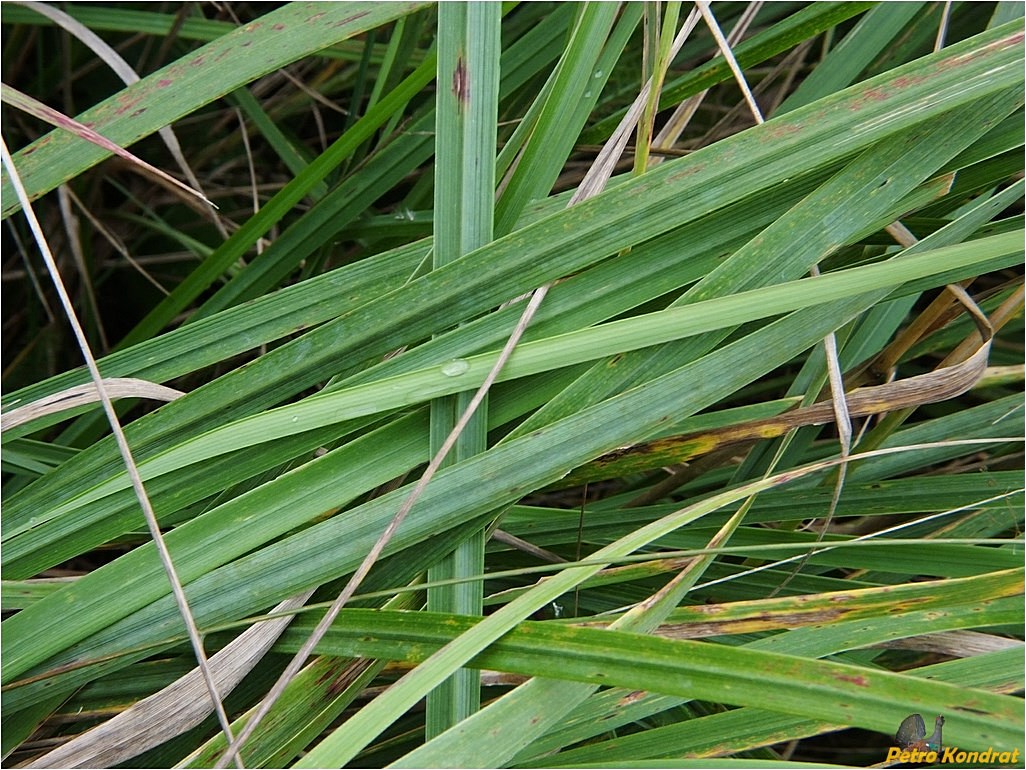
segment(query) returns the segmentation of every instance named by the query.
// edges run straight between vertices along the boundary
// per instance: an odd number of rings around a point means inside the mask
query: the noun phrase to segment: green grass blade
[[[228,33],[187,57],[154,73],[76,118],[118,145],[125,147],[246,83],[299,58],[423,7],[424,3],[404,2],[382,5],[374,3],[327,6],[312,13],[310,7],[291,3],[263,17],[261,21]],[[106,158],[110,153],[63,132],[55,131],[15,154],[14,158],[31,201]],[[9,181],[5,180],[0,191],[5,202],[2,214],[5,218],[19,208]],[[273,53],[266,57],[252,57],[247,50],[254,46]]]
[[[466,4],[443,4],[439,9],[439,71],[437,82],[443,85],[437,99],[433,267],[439,268],[488,243],[493,239],[495,186],[494,174],[497,127],[501,5],[475,2]],[[480,676],[472,670],[460,669],[428,695],[425,729],[428,736],[442,731],[480,709]],[[483,573],[485,538],[483,530],[474,534],[429,570],[428,580],[466,577]],[[467,583],[428,590],[428,609],[478,616],[483,612],[481,584]],[[473,392],[466,391],[431,402],[431,453],[437,453],[470,402]],[[451,465],[487,449],[488,401],[484,400],[457,440],[446,463]]]
[[[639,179],[495,242],[382,298],[396,312],[384,327],[377,309],[357,310],[256,361],[246,368],[198,390],[130,426],[129,437],[144,458],[172,436],[180,438],[188,426],[225,421],[274,403],[337,369],[338,357],[359,350],[362,362],[405,342],[412,326],[422,335],[441,327],[425,328],[424,320],[443,307],[452,312],[447,325],[477,308],[481,309],[555,277],[577,269],[638,240],[692,220],[727,203],[739,188],[752,189],[744,168],[765,185],[796,173],[793,142],[804,150],[799,158],[811,168],[849,152],[871,139],[879,139],[909,122],[913,113],[925,121],[943,111],[942,107],[965,102],[969,93],[991,93],[1021,78],[1021,69],[1013,64],[1022,52],[1006,42],[990,45],[986,36],[949,48],[935,59],[936,75],[926,76],[910,88],[922,89],[917,111],[910,107],[896,114],[887,100],[865,101],[864,92],[881,88],[881,82],[871,81],[783,117],[677,162],[666,163]],[[106,451],[102,442],[60,469],[69,475],[75,465],[83,478],[97,479],[96,467],[89,468],[90,459]],[[953,75],[942,65],[981,45],[987,50]],[[661,202],[689,193],[692,201],[686,212],[661,208]],[[849,109],[856,105],[872,131],[854,131]],[[810,111],[837,116],[836,122],[805,125]],[[968,88],[971,67],[987,74],[975,92]],[[465,287],[456,300],[436,293],[452,285],[451,280]],[[1006,30],[989,33],[997,41],[1007,41]],[[336,329],[344,325],[350,333],[340,342]],[[780,136],[778,142],[762,142],[767,135]],[[67,497],[75,488],[64,482]],[[534,247],[524,252],[525,237]],[[900,95],[911,98],[906,88]],[[900,68],[892,77],[902,77]]]

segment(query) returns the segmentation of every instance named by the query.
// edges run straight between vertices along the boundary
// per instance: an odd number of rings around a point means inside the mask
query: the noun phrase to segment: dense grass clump
[[[1008,752],[1023,748],[1023,320],[1023,17],[1020,3],[434,3],[400,2],[4,5],[3,719],[5,767],[234,767],[236,749],[245,767],[465,767],[863,766],[886,761],[889,747]]]

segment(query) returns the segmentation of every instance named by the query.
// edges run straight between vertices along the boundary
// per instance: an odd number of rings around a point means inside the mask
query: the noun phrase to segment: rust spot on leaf
[[[892,84],[894,88],[902,89],[910,87],[923,82],[927,79],[923,77],[917,77],[906,75],[894,79]]]
[[[865,91],[862,100],[856,100],[853,104],[853,108],[857,108],[861,107],[861,102],[866,101],[885,101],[888,97],[888,95],[883,88],[870,88]]]
[[[165,88],[173,84],[173,81],[168,79],[162,79],[157,82],[157,88]]]
[[[690,165],[667,178],[666,183],[675,183],[687,177],[703,171],[705,167],[704,164],[696,164],[694,165]]]
[[[285,25],[281,23],[274,23],[271,28],[276,31],[280,31],[285,29]]]
[[[133,97],[123,93],[118,95],[117,99],[119,106],[114,112],[115,115],[121,115],[137,106],[140,97]]]
[[[854,676],[838,675],[835,677],[841,681],[845,681],[850,682],[859,686],[865,687],[869,686],[868,681],[862,676],[852,675]]]
[[[775,139],[781,138],[801,132],[801,127],[794,124],[784,124],[786,125],[772,126],[769,131],[771,137]]]
[[[1024,32],[1018,32],[1008,37],[1003,38],[978,49],[972,50],[966,53],[949,59],[939,63],[938,68],[942,70],[947,69],[953,66],[960,66],[982,56],[992,53],[998,52],[1009,47],[1021,47],[1024,39]]]

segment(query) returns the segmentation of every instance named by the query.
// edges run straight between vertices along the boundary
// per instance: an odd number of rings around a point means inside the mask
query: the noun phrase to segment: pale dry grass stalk
[[[69,321],[106,414],[138,501],[141,507],[152,539],[171,586],[174,597],[187,630],[192,647],[222,728],[230,741],[232,735],[230,724],[208,665],[201,638],[188,604],[181,581],[178,576],[118,417],[72,303],[58,271],[57,266],[24,188],[5,141],[0,139],[3,164],[15,190]],[[240,758],[236,765],[243,767]]]

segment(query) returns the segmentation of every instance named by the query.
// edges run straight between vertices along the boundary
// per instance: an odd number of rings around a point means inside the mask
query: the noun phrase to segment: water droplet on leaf
[[[469,368],[469,364],[466,360],[460,359],[456,359],[443,365],[441,370],[444,375],[453,377],[458,376],[466,372]]]

